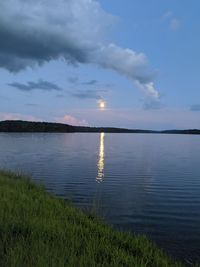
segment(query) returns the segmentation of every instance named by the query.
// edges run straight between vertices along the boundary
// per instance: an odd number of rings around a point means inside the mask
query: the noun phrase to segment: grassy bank
[[[124,233],[114,230],[97,219],[87,215],[61,200],[48,194],[41,188],[35,185],[24,178],[16,175],[0,172],[0,267],[7,267],[11,266],[42,267],[48,266],[55,267],[66,266],[75,267],[82,266],[87,267],[106,266],[121,267],[125,266],[136,267],[177,267],[182,265],[173,262],[167,257],[156,247],[144,237],[132,235],[128,233]]]

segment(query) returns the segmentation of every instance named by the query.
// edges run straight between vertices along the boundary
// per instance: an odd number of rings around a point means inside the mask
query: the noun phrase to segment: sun
[[[99,108],[102,110],[104,110],[106,106],[106,102],[102,100],[99,102]]]

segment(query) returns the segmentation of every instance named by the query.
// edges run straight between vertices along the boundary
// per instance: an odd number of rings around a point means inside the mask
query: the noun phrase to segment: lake
[[[48,191],[65,199],[69,199],[78,206],[88,211],[93,210],[115,227],[146,235],[154,241],[168,253],[177,259],[181,259],[188,263],[200,260],[200,136],[182,135],[139,134],[69,133],[64,134],[48,133],[0,133],[0,168],[15,170],[32,176],[35,181],[44,184]]]

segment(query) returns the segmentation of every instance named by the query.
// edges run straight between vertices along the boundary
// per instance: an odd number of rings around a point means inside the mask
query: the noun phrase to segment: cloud
[[[69,124],[75,126],[88,126],[88,122],[86,120],[80,119],[77,118],[70,115],[66,115],[68,114],[64,115],[65,116],[55,118],[55,120],[56,122]]]
[[[171,11],[167,11],[162,17],[163,20],[167,20],[169,23],[169,27],[172,31],[176,31],[180,28],[181,24],[181,21],[173,16],[173,13]]]
[[[146,94],[156,98],[160,97],[154,86],[154,73],[149,66],[146,56],[142,53],[138,53],[130,49],[125,49],[120,47],[115,44],[104,42],[104,36],[106,31],[116,22],[116,18],[102,9],[99,2],[94,0],[56,0],[56,4],[54,0],[5,0],[0,2],[0,66],[12,72],[17,72],[28,67],[32,67],[43,64],[46,62],[60,58],[64,59],[69,64],[77,65],[80,64],[94,64],[103,68],[110,69],[134,81]]]
[[[25,115],[18,113],[10,113],[0,112],[0,119],[1,121],[6,120],[19,120],[34,121],[39,121],[41,120],[37,118],[37,117],[29,115]]]
[[[25,106],[30,107],[35,107],[39,105],[32,103],[28,103],[26,104],[25,105]]]
[[[99,100],[103,99],[103,94],[107,93],[109,91],[105,90],[93,90],[89,89],[87,90],[79,90],[75,92],[71,93],[72,96],[76,98],[83,99],[94,99]]]
[[[158,99],[153,99],[147,98],[144,100],[143,107],[143,109],[146,110],[156,110],[161,108],[160,101],[156,100]]]
[[[56,0],[56,4],[54,0],[30,0],[26,1],[22,0],[9,0],[5,1],[0,1],[0,66],[12,71],[17,71],[36,64],[41,64],[57,58],[64,58],[69,64],[86,63],[89,51],[96,48],[101,40],[100,38],[107,27],[114,22],[115,17],[103,11],[98,2],[93,0]]]
[[[136,83],[138,87],[139,88],[147,94],[147,96],[149,96],[153,99],[159,100],[160,96],[159,92],[155,89],[154,84],[153,82],[150,82],[143,84],[137,81]]]
[[[89,81],[81,83],[84,85],[94,85],[98,83],[98,81],[96,80],[91,80]]]
[[[59,98],[64,98],[66,96],[63,94],[57,94],[56,97]]]
[[[57,85],[53,83],[47,81],[39,80],[38,82],[34,82],[30,81],[26,84],[14,82],[13,83],[9,83],[8,85],[17,89],[21,91],[24,91],[29,92],[34,90],[51,91],[61,91],[62,89]]]
[[[195,104],[197,105],[191,105],[190,108],[191,111],[200,111],[200,104]]]
[[[162,17],[164,20],[169,18],[173,16],[173,13],[170,11],[168,11],[164,13]]]
[[[31,115],[26,115],[18,113],[14,113],[0,112],[0,121],[9,120],[17,120],[34,121],[45,121]],[[79,119],[73,116],[69,115],[65,114],[67,115],[61,116],[63,117],[58,117],[53,119],[55,122],[64,123],[76,126],[87,126],[89,125],[87,121],[83,119]],[[52,117],[50,120],[52,121]]]
[[[114,44],[110,44],[106,46],[102,46],[97,50],[92,52],[90,60],[94,63],[103,67],[104,68],[113,70],[126,77],[134,81],[138,87],[144,91],[148,95],[159,99],[159,92],[155,89],[153,80],[155,73],[149,68],[148,61],[146,57],[143,53],[137,53],[130,49],[124,49]]]
[[[170,20],[170,29],[173,31],[177,31],[180,27],[181,25],[181,21],[175,18],[174,18]]]
[[[68,82],[72,84],[77,84],[79,79],[77,76],[73,76],[68,78]]]

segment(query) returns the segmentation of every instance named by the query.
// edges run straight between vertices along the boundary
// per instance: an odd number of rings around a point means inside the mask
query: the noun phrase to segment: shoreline
[[[45,191],[42,187],[31,182],[30,179],[17,174],[0,171],[0,223],[1,235],[0,244],[1,248],[0,257],[0,266],[35,266],[39,267],[48,266],[84,266],[111,266],[115,267],[120,266],[141,267],[145,266],[152,267],[180,267],[185,265],[175,262],[171,259],[160,249],[145,237],[115,230],[113,228],[94,216],[87,214],[61,199],[51,195]]]

